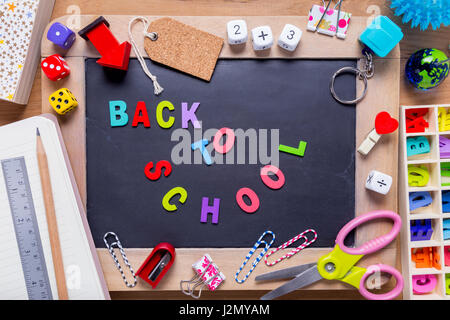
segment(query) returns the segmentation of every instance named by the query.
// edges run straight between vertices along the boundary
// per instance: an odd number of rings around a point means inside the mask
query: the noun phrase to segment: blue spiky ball
[[[403,15],[402,22],[407,23],[411,20],[411,27],[414,28],[419,25],[421,30],[425,30],[431,25],[434,31],[442,26],[440,25],[448,26],[450,22],[450,0],[392,0],[391,8],[395,8],[395,15],[399,16]]]

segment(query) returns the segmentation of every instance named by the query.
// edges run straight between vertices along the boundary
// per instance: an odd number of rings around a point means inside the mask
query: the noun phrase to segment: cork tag
[[[157,33],[157,39],[155,40],[145,37],[144,46],[149,58],[156,62],[163,64],[207,81],[210,81],[216,65],[224,40],[217,36],[200,30],[170,18],[162,18],[154,21],[149,25],[147,33]]]

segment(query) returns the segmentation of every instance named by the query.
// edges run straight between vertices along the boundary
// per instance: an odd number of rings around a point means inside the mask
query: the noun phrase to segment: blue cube
[[[380,57],[385,57],[400,41],[403,37],[403,34],[400,28],[386,16],[377,16],[367,28],[363,32],[360,36],[360,41],[364,44],[377,55]]]
[[[73,44],[76,39],[76,36],[74,32],[64,25],[58,22],[54,22],[50,27],[47,33],[47,39],[49,40],[60,47],[66,50],[70,48]]]

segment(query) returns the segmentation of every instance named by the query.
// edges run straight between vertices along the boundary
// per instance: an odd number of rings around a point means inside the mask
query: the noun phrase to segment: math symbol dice
[[[70,48],[76,39],[76,36],[74,32],[64,25],[58,22],[54,22],[50,27],[47,33],[47,39],[49,40],[60,47],[66,50]]]
[[[65,60],[58,54],[53,55],[48,57],[44,59],[41,63],[41,67],[44,73],[50,80],[55,81],[59,80],[66,77],[70,74],[70,68]]]
[[[365,187],[368,189],[381,194],[386,195],[389,191],[392,184],[392,177],[388,175],[378,171],[374,170],[372,170],[369,174],[367,178]]]
[[[227,23],[228,44],[232,45],[237,44],[241,44],[247,42],[248,36],[247,26],[245,21],[243,20],[232,20]]]
[[[297,27],[293,25],[289,24],[286,24],[283,29],[278,39],[278,45],[284,49],[290,51],[294,51],[297,47],[297,46],[300,41],[302,35],[302,31]]]
[[[50,103],[55,111],[59,114],[63,115],[69,112],[79,105],[76,99],[70,90],[66,88],[63,88],[56,91],[50,95],[49,100]]]
[[[273,44],[273,37],[271,28],[268,26],[261,26],[253,29],[252,30],[252,38],[253,46],[254,50],[264,50],[270,48]]]

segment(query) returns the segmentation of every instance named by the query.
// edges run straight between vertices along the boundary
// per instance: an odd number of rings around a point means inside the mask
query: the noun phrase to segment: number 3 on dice
[[[283,29],[278,39],[278,45],[284,49],[288,50],[289,51],[294,51],[300,41],[302,35],[302,31],[297,27],[293,25],[289,24],[286,24]]]

